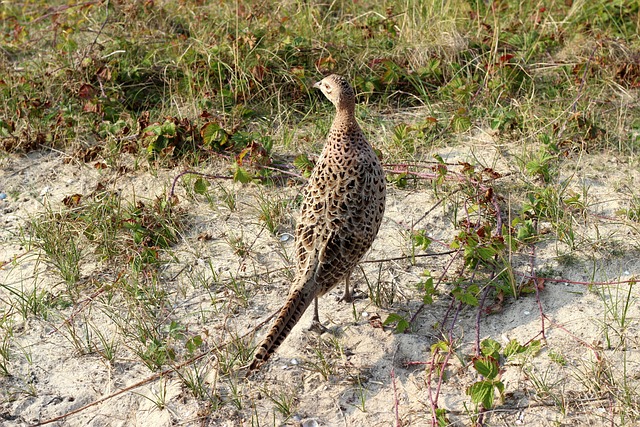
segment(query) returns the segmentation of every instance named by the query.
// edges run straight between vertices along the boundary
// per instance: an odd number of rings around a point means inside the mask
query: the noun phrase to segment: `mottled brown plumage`
[[[352,271],[371,245],[379,229],[385,208],[386,187],[384,173],[380,162],[372,148],[366,140],[355,118],[355,98],[353,89],[342,76],[332,75],[315,84],[336,107],[337,112],[321,155],[304,190],[301,211],[295,232],[297,267],[296,275],[288,297],[271,329],[256,351],[250,370],[257,368],[269,358],[284,340],[309,306],[315,299],[314,321],[318,321],[317,308],[317,297],[322,296],[344,279],[346,284],[343,300],[351,300],[348,279]]]

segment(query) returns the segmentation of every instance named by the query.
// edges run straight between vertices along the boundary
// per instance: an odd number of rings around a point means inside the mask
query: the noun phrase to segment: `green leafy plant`
[[[397,333],[402,333],[406,331],[410,328],[410,324],[408,320],[403,316],[399,314],[395,313],[390,313],[384,321],[383,325],[387,326],[395,323],[394,331]]]
[[[510,358],[529,350],[528,346],[523,346],[519,344],[514,340],[510,341],[501,354],[502,346],[494,340],[489,338],[484,340],[480,343],[480,354],[473,357],[471,361],[473,369],[482,376],[481,380],[475,382],[466,389],[466,394],[469,395],[473,403],[484,410],[493,409],[497,391],[500,402],[504,397],[504,384],[500,379],[504,369],[502,360]],[[533,343],[533,347],[537,346]]]

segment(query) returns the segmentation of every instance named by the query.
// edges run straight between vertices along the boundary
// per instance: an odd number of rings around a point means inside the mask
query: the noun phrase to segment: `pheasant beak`
[[[319,81],[313,84],[313,88],[320,89],[321,85],[321,81]]]

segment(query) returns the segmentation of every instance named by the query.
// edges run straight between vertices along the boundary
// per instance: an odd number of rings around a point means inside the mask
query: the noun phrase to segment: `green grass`
[[[291,230],[302,178],[309,173],[333,117],[333,107],[311,88],[315,81],[332,72],[348,76],[358,95],[357,115],[363,129],[389,169],[389,185],[393,192],[428,192],[443,205],[441,214],[450,234],[431,236],[432,222],[412,225],[393,236],[410,258],[400,267],[384,262],[363,274],[373,306],[410,333],[421,328],[410,323],[409,315],[446,300],[450,310],[435,322],[438,334],[448,335],[447,323],[462,310],[497,315],[517,298],[532,298],[542,290],[535,281],[519,280],[535,248],[555,247],[548,269],[561,272],[593,257],[614,260],[625,255],[618,238],[637,248],[639,196],[633,188],[618,188],[623,203],[615,219],[626,234],[601,235],[591,188],[581,171],[585,158],[617,159],[600,165],[602,175],[625,167],[635,171],[640,147],[640,7],[635,0],[466,1],[314,2],[151,2],[117,1],[79,3],[32,1],[2,3],[0,16],[0,164],[37,153],[65,156],[65,163],[95,171],[94,187],[70,192],[62,202],[34,196],[40,206],[6,242],[20,244],[25,256],[0,265],[7,276],[20,276],[18,281],[0,281],[0,380],[25,376],[17,361],[33,350],[20,344],[25,328],[18,323],[54,324],[77,357],[96,356],[112,369],[125,361],[157,373],[175,365],[180,380],[210,419],[228,414],[275,424],[293,418],[300,402],[296,387],[265,387],[273,418],[267,421],[235,372],[250,360],[253,344],[247,337],[263,292],[272,297],[274,282],[291,280],[282,234]],[[627,311],[635,296],[618,287],[598,290],[604,312],[598,322],[607,349],[615,353],[577,367],[568,362],[559,369],[580,379],[584,394],[609,395],[612,422],[638,422],[637,387],[608,364],[620,359],[625,372],[632,363],[623,356],[638,319]],[[303,366],[327,383],[348,371],[339,337],[336,342],[311,349]],[[560,387],[533,355],[521,368],[539,399],[548,399],[563,418],[569,413]],[[465,149],[465,143],[484,137],[502,157],[492,160],[469,152],[461,163],[448,161],[449,150]],[[121,191],[130,178],[149,175],[167,187],[148,195]],[[437,249],[437,238],[459,252],[446,262],[419,272],[426,254]],[[358,383],[356,408],[371,413],[373,388]],[[0,395],[3,404],[37,390],[27,381]],[[480,355],[457,343],[440,352],[464,361]],[[495,402],[477,399],[466,420],[482,418]],[[147,398],[164,410],[166,380],[159,379],[157,393]],[[181,176],[176,194],[169,194],[169,179],[186,170],[213,174]],[[402,288],[396,268],[410,270],[411,291]],[[445,369],[431,368],[432,381],[445,378]],[[354,325],[366,324],[353,304]],[[22,190],[0,188],[13,200]],[[209,215],[205,232],[194,224]],[[210,362],[189,361],[205,354]],[[275,257],[283,268],[272,271]],[[429,402],[433,415],[442,409]],[[461,342],[454,335],[441,342]],[[494,371],[491,380],[503,385]]]
[[[273,137],[271,123],[284,127],[305,119],[308,109],[318,104],[318,95],[310,92],[311,83],[322,74],[337,72],[350,75],[362,100],[371,107],[402,108],[427,105],[447,133],[462,132],[475,125],[514,129],[526,136],[535,128],[546,128],[562,120],[562,143],[597,137],[613,119],[611,94],[637,85],[634,50],[637,45],[637,6],[630,2],[597,2],[597,6],[569,7],[562,0],[544,4],[504,1],[497,10],[486,7],[484,2],[461,2],[437,6],[409,1],[385,6],[375,5],[368,13],[349,3],[318,5],[290,2],[272,11],[259,4],[245,4],[237,10],[231,1],[220,5],[111,3],[71,7],[60,4],[44,16],[39,16],[39,2],[5,6],[3,65],[7,72],[3,78],[2,128],[4,149],[29,151],[43,146],[70,149],[86,148],[101,140],[99,154],[111,158],[126,146],[126,151],[158,151],[168,157],[194,157],[193,150],[241,149],[253,141],[265,144],[258,135]],[[146,137],[132,143],[130,138],[154,123],[160,124],[170,116],[176,127],[158,147]],[[218,125],[226,140],[203,138],[198,130],[210,121]],[[601,143],[605,148],[617,146],[627,136],[606,132]],[[564,60],[548,62],[560,53]]]

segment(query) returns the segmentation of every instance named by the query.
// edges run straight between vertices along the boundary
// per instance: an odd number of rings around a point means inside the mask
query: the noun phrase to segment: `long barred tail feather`
[[[292,291],[279,313],[277,318],[269,332],[257,349],[248,371],[253,371],[263,364],[276,350],[290,333],[293,328],[298,322],[315,297],[311,292],[306,291],[309,287],[304,287]]]

